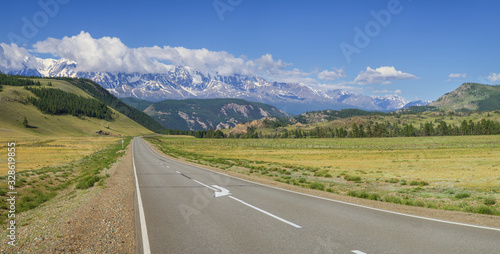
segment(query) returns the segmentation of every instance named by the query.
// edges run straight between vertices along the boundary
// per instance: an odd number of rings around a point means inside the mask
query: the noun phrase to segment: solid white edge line
[[[279,217],[273,214],[259,208],[245,202],[239,199],[232,196],[229,196],[229,198],[231,198],[245,205],[254,209],[267,215],[281,221],[294,227],[298,229],[301,229],[302,227],[296,224]]]
[[[328,198],[321,197],[295,191],[285,189],[256,182],[240,178],[208,169],[195,165],[188,164],[179,160],[176,160],[172,158],[168,158],[158,153],[150,147],[156,154],[165,158],[189,165],[208,171],[221,175],[247,182],[279,190],[297,194],[315,198],[324,200],[362,208],[393,214],[403,216],[420,219],[432,221],[449,224],[469,227],[496,231],[500,231],[500,228],[496,228],[490,227],[471,224],[450,221],[437,219],[415,215],[408,214],[381,209],[362,205],[341,201]]]
[[[137,195],[138,199],[139,213],[141,227],[141,231],[143,248],[143,253],[145,254],[149,254],[151,253],[148,234],[147,229],[145,217],[143,205],[140,191],[139,186],[136,167],[135,165],[134,154],[134,148],[132,145],[132,155],[134,171],[136,190]]]

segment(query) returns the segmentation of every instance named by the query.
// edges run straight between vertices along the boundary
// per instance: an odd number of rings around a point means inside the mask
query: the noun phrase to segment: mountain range
[[[169,66],[168,72],[152,74],[129,73],[93,72],[78,72],[77,63],[63,59],[58,60],[52,59],[27,58],[25,66],[37,66],[9,73],[30,76],[87,78],[97,83],[119,98],[132,97],[155,102],[167,99],[192,99],[233,98],[244,99],[250,101],[270,104],[288,113],[298,114],[308,111],[330,109],[339,109],[354,108],[366,110],[386,111],[392,111],[409,106],[416,106],[428,105],[429,101],[408,101],[402,97],[393,95],[388,97],[358,95],[340,89],[325,91],[318,90],[304,84],[277,82],[268,81],[261,77],[235,74],[229,76],[213,75],[201,72],[187,66]],[[27,61],[37,61],[37,63],[31,63]]]

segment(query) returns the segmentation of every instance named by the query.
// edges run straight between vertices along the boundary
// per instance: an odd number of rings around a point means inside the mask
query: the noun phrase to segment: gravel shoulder
[[[110,175],[103,186],[98,186],[85,190],[75,190],[71,187],[38,208],[19,214],[17,234],[17,247],[10,246],[3,240],[0,247],[1,253],[135,253],[134,190],[132,159],[132,142],[126,152],[111,168],[101,173]]]

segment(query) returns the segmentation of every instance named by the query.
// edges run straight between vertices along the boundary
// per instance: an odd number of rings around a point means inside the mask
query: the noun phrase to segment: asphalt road
[[[283,190],[223,175],[195,166],[176,161],[157,154],[141,138],[135,138],[133,146],[133,156],[135,165],[137,200],[136,215],[137,253],[370,253],[500,253],[500,229],[469,226],[419,218],[310,196]]]

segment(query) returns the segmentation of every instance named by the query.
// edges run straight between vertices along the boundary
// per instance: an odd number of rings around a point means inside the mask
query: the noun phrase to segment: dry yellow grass
[[[302,167],[313,167],[327,170],[334,176],[344,173],[351,175],[356,175],[368,180],[384,180],[395,178],[409,180],[421,180],[434,183],[434,186],[446,186],[463,187],[488,190],[495,189],[500,190],[500,136],[471,136],[466,137],[397,138],[329,140],[325,139],[309,140],[305,139],[295,140],[233,140],[229,141],[203,140],[180,142],[176,140],[166,140],[172,147],[207,157],[256,161],[263,161],[270,164],[292,165]],[[294,148],[303,145],[320,145],[331,144],[342,145],[343,148],[324,148],[320,149],[302,148]],[[380,145],[380,149],[374,148],[362,148],[366,146]]]
[[[0,169],[0,175],[7,175],[7,143],[16,141],[16,170],[21,171],[61,165],[84,157],[93,153],[115,142],[120,142],[121,139],[116,137],[40,137],[18,136],[8,137],[4,136],[0,136],[0,165],[4,165]]]

